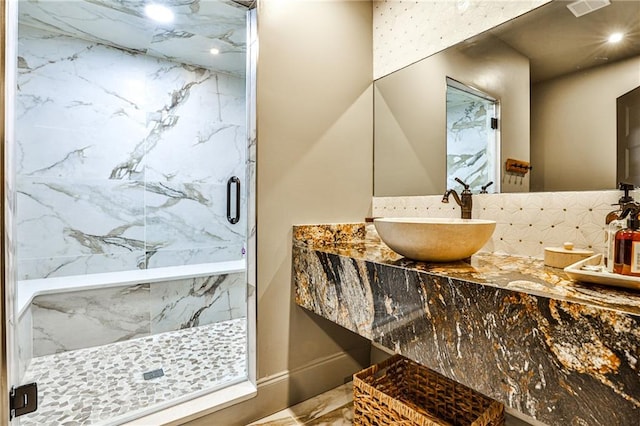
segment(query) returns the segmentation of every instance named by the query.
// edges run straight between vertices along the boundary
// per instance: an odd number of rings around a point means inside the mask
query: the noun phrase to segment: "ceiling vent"
[[[576,17],[580,17],[587,14],[604,7],[610,5],[610,0],[580,0],[573,2],[566,6]]]

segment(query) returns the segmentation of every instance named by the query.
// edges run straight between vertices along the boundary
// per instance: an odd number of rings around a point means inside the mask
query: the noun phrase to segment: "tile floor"
[[[322,425],[343,426],[351,425],[353,419],[352,388],[352,382],[346,384],[305,401],[253,423],[248,426],[278,426],[311,425],[318,426]]]
[[[351,426],[353,421],[352,382],[346,384],[291,407],[252,423],[247,426],[297,426],[302,425],[311,426]],[[528,426],[530,424],[507,414],[506,419],[505,426]]]
[[[78,426],[111,423],[122,417],[155,404],[165,403],[186,395],[236,382],[246,377],[246,320],[242,318],[101,346],[65,352],[34,358],[28,368],[24,382],[37,381],[39,393],[39,411],[21,417],[21,426]],[[162,375],[144,378],[145,373],[162,369]]]

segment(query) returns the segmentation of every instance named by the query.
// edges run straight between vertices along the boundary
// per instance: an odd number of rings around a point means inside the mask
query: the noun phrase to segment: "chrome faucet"
[[[472,209],[472,194],[469,188],[469,185],[464,182],[460,179],[456,177],[455,180],[461,184],[462,184],[464,188],[460,195],[454,190],[450,189],[445,192],[442,201],[444,203],[449,203],[449,196],[452,194],[456,202],[461,208],[461,219],[471,219]]]

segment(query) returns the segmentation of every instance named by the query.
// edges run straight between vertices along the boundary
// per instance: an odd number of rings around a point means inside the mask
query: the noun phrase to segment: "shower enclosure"
[[[33,425],[84,424],[119,424],[207,394],[242,399],[254,392],[254,218],[255,14],[249,2],[226,0],[164,0],[156,3],[128,0],[9,1],[5,30],[5,251],[5,291],[9,296],[9,373],[17,392],[12,424]],[[36,389],[28,384],[37,383],[37,411],[29,413]]]

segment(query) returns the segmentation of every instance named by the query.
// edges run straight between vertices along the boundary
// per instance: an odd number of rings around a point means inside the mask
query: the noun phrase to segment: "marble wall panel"
[[[33,337],[32,314],[31,307],[28,307],[25,311],[19,318],[17,322],[16,337],[17,335],[18,363],[18,381],[21,381],[25,373],[28,368],[33,357]]]
[[[145,253],[142,249],[134,252],[126,252],[106,254],[96,254],[22,259],[18,260],[18,269],[24,273],[20,275],[22,280],[51,277],[83,275],[97,271],[106,272],[114,272],[134,269],[145,262]],[[28,286],[28,280],[23,284]]]
[[[494,106],[492,102],[448,86],[447,91],[447,110],[446,114],[447,134],[447,188],[453,188],[457,186],[456,177],[468,184],[473,192],[480,192],[482,186],[491,181],[496,181],[495,147],[497,139],[495,132],[490,126],[490,118],[494,116]]]
[[[20,279],[26,279],[176,265],[181,263],[198,263],[241,258],[246,232],[246,221],[232,226],[226,221],[226,180],[235,174],[244,180],[246,157],[246,120],[245,79],[113,48],[103,44],[85,41],[22,25],[19,34],[19,69],[17,103],[18,228]]]
[[[245,245],[241,243],[219,247],[200,247],[192,249],[176,250],[159,250],[154,253],[148,252],[146,254],[147,267],[151,268],[167,266],[190,265],[203,263],[233,260],[245,255]]]
[[[155,283],[151,288],[151,334],[210,324],[217,322],[246,316],[246,299],[244,295],[246,287],[245,273],[236,273],[208,277],[204,277],[160,283]],[[244,305],[244,309],[238,306]]]
[[[30,335],[26,338],[21,334],[23,325],[18,317],[17,292],[18,261],[17,257],[16,192],[16,161],[17,147],[15,143],[10,143],[13,135],[15,135],[16,111],[8,105],[8,100],[16,98],[17,84],[17,47],[15,41],[17,26],[15,20],[7,19],[4,24],[4,51],[5,59],[3,77],[4,118],[3,123],[4,139],[3,148],[3,189],[2,193],[3,213],[3,230],[0,242],[3,246],[3,306],[0,310],[5,322],[3,326],[6,351],[2,355],[4,366],[3,374],[22,382],[25,370],[30,361]],[[5,11],[9,16],[15,9],[14,5],[4,3]]]
[[[18,175],[66,178],[99,178],[108,179],[116,163],[131,150],[131,145],[145,140],[146,133],[145,96],[145,65],[148,60],[112,48],[38,30],[20,25],[19,32],[19,67],[17,108]]]
[[[25,339],[20,347],[22,359],[28,360],[32,350],[34,356],[38,356],[118,342],[137,337],[211,324],[221,321],[246,317],[246,273],[233,273],[214,276],[127,286],[95,289],[37,296],[29,309],[21,319],[20,339]],[[27,340],[31,340],[31,328],[33,335],[33,350]]]
[[[33,349],[35,357],[44,355],[116,342],[149,335],[150,331],[149,310],[149,283],[131,286],[81,291],[38,296],[32,301],[33,323]]]
[[[18,254],[20,270],[20,279],[38,278],[76,273],[105,272],[136,268],[139,259],[144,252],[144,189],[140,182],[105,180],[84,180],[79,182],[70,180],[18,177]]]
[[[148,123],[155,128],[147,141],[146,156],[147,180],[167,180],[189,182],[226,183],[228,177],[243,170],[246,149],[245,136],[245,108],[244,89],[229,76],[224,76],[202,69],[187,68],[179,66],[167,67],[158,60],[158,71],[149,76],[147,89],[150,99]],[[184,155],[175,155],[181,151]]]
[[[246,232],[246,218],[243,212],[239,222],[235,224],[228,223],[226,212],[226,185],[184,184],[169,182],[147,182],[145,199],[146,207],[145,229],[146,233],[146,248],[149,260],[148,267],[175,265],[178,259],[187,263],[203,263],[198,261],[208,254],[212,255],[208,262],[241,258]],[[164,253],[182,254],[173,260]]]
[[[172,60],[179,57],[182,62],[206,68],[211,67],[232,74],[243,75],[245,70],[246,43],[245,32],[245,7],[231,0],[201,1],[170,1],[171,8],[175,15],[173,22],[160,24],[148,18],[144,12],[145,2],[112,0],[70,1],[59,1],[20,0],[19,20],[24,23],[60,33],[118,47],[124,50]],[[209,55],[209,50],[213,45],[220,50],[220,55]]]

